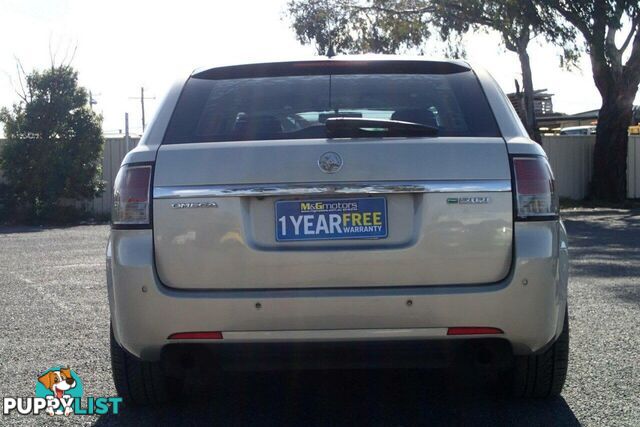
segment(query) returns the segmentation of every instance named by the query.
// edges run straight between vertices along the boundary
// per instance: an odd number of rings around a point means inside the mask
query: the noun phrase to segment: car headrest
[[[277,117],[266,115],[260,115],[258,116],[245,116],[238,118],[234,126],[234,134],[245,136],[248,135],[267,135],[278,134],[282,132],[282,126],[280,121]]]
[[[403,121],[417,123],[438,128],[438,125],[434,114],[431,110],[425,109],[402,109],[394,112],[391,117],[391,120]]]

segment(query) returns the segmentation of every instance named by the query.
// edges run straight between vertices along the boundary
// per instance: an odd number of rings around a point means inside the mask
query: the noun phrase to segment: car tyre
[[[125,404],[136,406],[158,405],[169,401],[169,390],[167,380],[163,373],[159,362],[153,362],[143,361],[133,356],[124,349],[120,345],[116,340],[111,327],[110,330],[110,348],[113,379],[118,396],[122,397]]]
[[[513,384],[513,393],[516,397],[531,398],[550,398],[560,395],[564,385],[568,368],[569,354],[569,322],[568,311],[565,311],[565,318],[561,334],[555,342],[544,353],[528,356],[517,356],[514,361]]]

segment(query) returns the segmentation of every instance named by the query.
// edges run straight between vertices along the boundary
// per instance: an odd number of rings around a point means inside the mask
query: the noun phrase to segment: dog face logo
[[[66,391],[76,386],[76,382],[71,375],[70,368],[63,368],[57,371],[50,371],[39,377],[38,379],[45,387],[53,392],[55,397],[59,399],[64,397]]]
[[[45,413],[51,416],[57,415],[74,416],[91,415],[118,414],[123,397],[88,396],[83,398],[83,382],[76,372],[68,367],[58,365],[50,368],[40,373],[35,382],[35,397],[3,396],[0,411],[4,416],[14,412],[20,415],[37,415]]]
[[[70,415],[73,411],[72,404],[74,399],[82,396],[82,386],[79,377],[70,368],[54,367],[45,372],[38,377],[38,383],[36,386],[36,395],[39,397],[45,397],[51,403],[47,408],[46,412],[50,415],[59,414]]]

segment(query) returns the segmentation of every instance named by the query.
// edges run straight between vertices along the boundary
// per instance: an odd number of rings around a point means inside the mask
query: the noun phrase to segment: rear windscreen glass
[[[406,121],[436,127],[440,136],[467,137],[497,137],[499,132],[488,103],[474,74],[470,71],[452,74],[378,74],[322,75],[221,79],[215,80],[192,78],[187,82],[176,107],[163,142],[169,144],[181,143],[250,140],[297,139],[322,138],[326,136],[325,123],[328,118],[345,117]]]

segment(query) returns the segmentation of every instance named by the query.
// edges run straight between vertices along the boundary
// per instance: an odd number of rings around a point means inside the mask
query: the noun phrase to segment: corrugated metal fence
[[[556,187],[560,197],[578,200],[584,199],[587,196],[592,175],[593,157],[593,153],[595,142],[595,136],[552,136],[554,137],[543,137],[543,148],[547,154],[556,179]]]
[[[584,199],[587,195],[593,172],[593,151],[595,143],[595,136],[553,136],[543,138],[543,147],[548,156],[556,178],[557,187],[560,197],[578,200]],[[628,198],[640,198],[640,137],[632,135],[629,139],[628,158],[628,186]]]
[[[560,197],[580,200],[586,197],[592,176],[592,160],[595,136],[553,136],[543,138],[543,147],[549,158],[556,177],[558,190]],[[83,206],[97,214],[108,214],[111,209],[112,201],[113,183],[122,160],[128,151],[125,138],[107,138],[104,149],[103,166],[103,179],[105,183],[105,190],[102,196],[88,202],[83,202]],[[628,192],[629,198],[640,198],[640,135],[629,138],[628,175]],[[139,140],[138,138],[130,138],[130,147],[135,147]],[[0,139],[0,145],[4,142]],[[0,171],[0,182],[2,177]]]
[[[640,198],[640,136],[635,136],[629,138],[628,171],[628,198]]]

